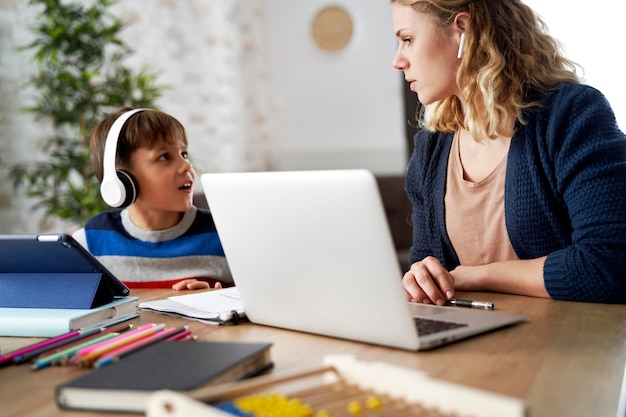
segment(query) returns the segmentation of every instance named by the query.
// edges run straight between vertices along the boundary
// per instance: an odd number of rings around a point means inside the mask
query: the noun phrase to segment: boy
[[[130,288],[152,288],[197,289],[232,285],[232,278],[210,211],[193,206],[193,190],[196,174],[188,158],[186,133],[180,122],[170,115],[156,110],[125,107],[107,117],[96,126],[90,138],[91,160],[95,175],[101,183],[101,192],[105,202],[119,209],[102,213],[88,220],[73,236]]]

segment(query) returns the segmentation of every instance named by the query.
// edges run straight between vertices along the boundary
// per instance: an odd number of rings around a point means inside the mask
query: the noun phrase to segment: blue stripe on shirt
[[[135,239],[129,239],[114,231],[106,230],[91,230],[87,229],[86,233],[89,244],[89,251],[96,256],[128,256],[158,258],[169,258],[185,256],[204,256],[206,255],[225,256],[216,232],[207,233],[198,235],[182,236],[173,240],[161,242],[148,242]]]

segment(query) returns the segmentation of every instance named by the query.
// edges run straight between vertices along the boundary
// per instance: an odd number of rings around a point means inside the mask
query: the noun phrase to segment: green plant
[[[124,105],[136,107],[154,107],[154,101],[160,96],[160,87],[156,86],[156,74],[144,72],[135,73],[124,65],[124,61],[133,51],[118,37],[125,23],[111,14],[110,8],[117,0],[93,0],[88,8],[82,1],[50,0],[30,0],[30,5],[42,8],[32,29],[36,36],[34,41],[20,49],[34,51],[38,71],[27,84],[35,88],[36,94],[33,105],[24,110],[36,113],[39,119],[52,121],[54,135],[44,140],[42,148],[47,157],[40,161],[17,164],[11,167],[9,174],[15,189],[24,187],[27,196],[37,199],[36,208],[43,208],[46,217],[50,216],[82,223],[88,218],[108,208],[99,195],[99,184],[93,173],[89,160],[89,135],[95,124],[107,114]]]

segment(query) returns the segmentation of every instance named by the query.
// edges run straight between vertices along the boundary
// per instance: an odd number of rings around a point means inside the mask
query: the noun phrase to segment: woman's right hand
[[[412,264],[409,271],[403,276],[402,283],[409,300],[418,303],[444,305],[446,301],[454,297],[454,278],[441,264],[435,257],[429,256],[420,261],[416,262]]]

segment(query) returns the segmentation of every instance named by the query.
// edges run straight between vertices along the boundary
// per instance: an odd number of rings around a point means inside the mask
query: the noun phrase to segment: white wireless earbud
[[[463,57],[464,50],[465,36],[465,32],[464,32],[462,33],[461,33],[460,37],[459,50],[458,48],[457,58],[460,59]]]

